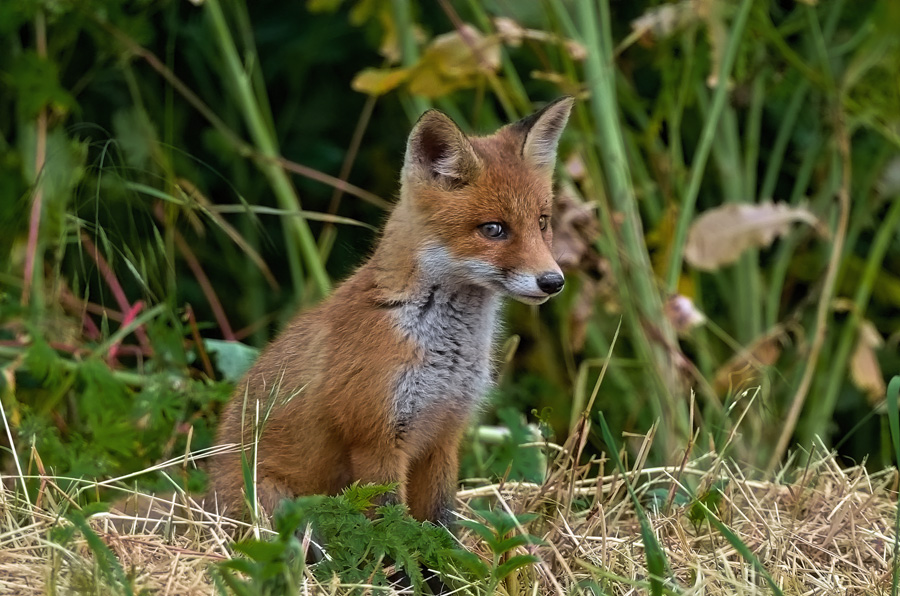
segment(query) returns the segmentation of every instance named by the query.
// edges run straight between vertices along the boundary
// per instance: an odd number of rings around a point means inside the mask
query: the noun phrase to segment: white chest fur
[[[400,306],[395,312],[398,327],[416,343],[419,358],[400,373],[396,387],[395,404],[396,419],[402,430],[414,428],[417,413],[435,407],[444,408],[466,415],[475,407],[491,385],[491,352],[499,300],[494,292],[475,286],[444,286],[435,284],[420,296]]]

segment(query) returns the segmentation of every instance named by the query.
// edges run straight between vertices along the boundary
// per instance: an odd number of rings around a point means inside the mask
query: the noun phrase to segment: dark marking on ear
[[[476,176],[480,168],[480,161],[468,138],[448,116],[436,110],[429,110],[422,115],[414,127],[409,137],[404,165],[404,175],[414,175],[422,172],[430,179],[453,185],[466,184]]]

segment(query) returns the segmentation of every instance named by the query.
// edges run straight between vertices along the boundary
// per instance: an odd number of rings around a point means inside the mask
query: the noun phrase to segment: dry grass
[[[634,486],[672,571],[666,586],[681,594],[772,594],[761,571],[708,523],[692,521],[690,513],[697,496],[712,508],[710,487],[721,488],[717,517],[751,550],[784,594],[886,594],[890,592],[898,475],[894,468],[870,475],[863,466],[842,469],[832,455],[814,455],[768,481],[748,480],[740,466],[708,453],[680,467],[642,468],[640,456],[649,444],[649,438],[639,452],[638,463],[626,476],[601,472],[610,462],[598,461],[574,469],[562,448],[545,484],[506,483],[468,488],[459,492],[460,512],[474,518],[476,508],[491,504],[515,513],[540,512],[540,518],[524,529],[548,542],[535,550],[543,562],[519,571],[503,586],[508,594],[577,594],[573,587],[592,580],[605,594],[646,594],[649,585],[644,546],[634,508],[625,488],[626,481]],[[228,537],[237,529],[233,522],[207,513],[197,513],[191,521],[175,516],[179,528],[157,521],[129,517],[130,527],[117,529],[121,517],[103,513],[92,517],[91,526],[116,556],[138,592],[143,589],[159,594],[214,594],[208,567],[231,556]],[[51,539],[51,528],[68,524],[52,512],[50,487],[42,506],[28,505],[6,483],[0,494],[0,594],[99,593],[93,583],[98,564],[81,534],[62,545]],[[468,532],[460,537],[467,549],[491,558],[484,544]],[[310,578],[309,593],[347,593],[346,587],[314,585]]]

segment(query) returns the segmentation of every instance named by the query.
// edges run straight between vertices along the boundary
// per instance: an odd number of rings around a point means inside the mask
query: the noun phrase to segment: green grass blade
[[[898,412],[898,399],[900,399],[900,374],[892,378],[888,386],[886,397],[889,423],[894,450],[895,462],[900,463],[900,412]],[[900,545],[900,506],[898,506],[895,521],[894,555],[893,561],[891,596],[898,596],[898,586],[900,586],[900,560],[896,554]]]
[[[719,119],[728,96],[728,81],[735,61],[744,29],[754,0],[743,0],[731,29],[728,43],[718,76],[719,83],[716,88],[709,115],[704,124],[698,148],[690,168],[691,174],[688,188],[682,200],[682,207],[676,226],[667,275],[666,286],[670,292],[676,291],[682,265],[684,248],[688,227],[693,215],[706,165],[715,136],[718,130]]]
[[[648,518],[642,507],[630,482],[625,479],[624,483],[634,506],[640,524],[642,539],[644,544],[647,566],[650,576],[651,595],[656,596],[661,596],[664,591],[663,577],[669,577],[668,563],[664,552],[656,538]],[[614,461],[619,472],[623,477],[627,479],[627,472],[618,455],[618,450],[602,412],[599,412],[599,421],[603,437],[607,445],[610,456]]]
[[[710,524],[717,529],[744,559],[752,564],[763,577],[769,585],[776,596],[783,596],[783,593],[765,568],[759,560],[746,545],[743,541],[718,519],[712,511],[701,501],[697,500],[694,505],[701,508]]]

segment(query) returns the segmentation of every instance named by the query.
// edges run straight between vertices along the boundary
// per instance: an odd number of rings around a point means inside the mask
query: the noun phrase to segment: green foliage
[[[236,543],[234,549],[245,557],[230,560],[220,565],[217,573],[234,594],[279,594],[296,592],[304,569],[305,561],[301,540],[310,527],[313,539],[321,545],[325,554],[322,560],[309,568],[324,584],[336,576],[345,584],[389,585],[390,580],[384,568],[391,563],[408,578],[417,592],[424,588],[423,566],[444,573],[452,569],[453,556],[457,551],[454,541],[446,530],[429,523],[421,523],[409,517],[405,506],[396,504],[373,507],[374,500],[395,488],[390,486],[362,486],[354,485],[335,497],[313,496],[283,502],[276,511],[274,525],[278,535],[271,541],[251,539]],[[247,579],[240,579],[236,572],[243,574]]]
[[[502,510],[481,510],[476,512],[484,521],[466,520],[460,521],[459,525],[469,529],[479,536],[492,554],[492,561],[488,564],[470,551],[459,550],[452,553],[462,566],[477,577],[486,578],[485,594],[493,594],[502,582],[511,578],[516,571],[541,560],[535,554],[512,554],[515,550],[546,544],[541,539],[523,531],[524,526],[538,518],[537,514],[522,514],[517,516]],[[517,590],[509,590],[511,594]]]
[[[119,594],[126,596],[134,596],[133,578],[127,576],[118,559],[108,546],[93,530],[87,521],[92,515],[105,509],[102,504],[95,504],[80,511],[71,511],[65,516],[70,525],[58,525],[53,528],[50,538],[61,547],[65,548],[69,546],[76,532],[82,535],[93,556],[94,569],[81,575],[76,575],[75,584],[84,583],[80,590],[87,594],[92,593]]]
[[[216,365],[223,378],[230,383],[236,383],[250,367],[258,354],[258,350],[240,343],[211,339],[205,339],[204,345],[209,353],[216,355]]]
[[[467,441],[463,446],[461,466],[467,476],[495,478],[502,478],[512,481],[520,480],[537,483],[543,482],[546,469],[546,458],[540,445],[534,445],[542,438],[534,431],[534,427],[526,424],[522,415],[512,407],[500,407],[497,412],[497,416],[502,425],[501,435],[488,437],[485,431],[475,436],[471,442]]]

